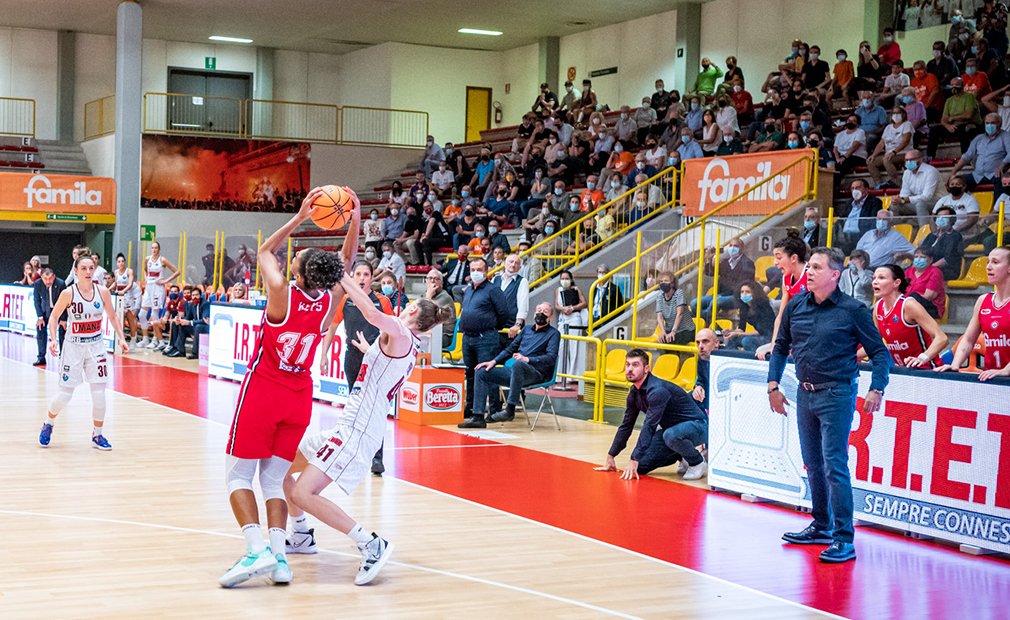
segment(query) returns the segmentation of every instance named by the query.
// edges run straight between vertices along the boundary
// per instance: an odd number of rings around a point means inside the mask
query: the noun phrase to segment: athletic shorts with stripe
[[[254,372],[248,372],[243,382],[230,433],[226,452],[235,457],[247,459],[259,459],[277,456],[288,461],[293,461],[300,442],[311,420],[312,400],[313,391],[311,385],[299,390],[293,390],[281,384],[258,375]]]
[[[304,440],[300,449],[312,465],[319,469],[334,481],[349,496],[370,471],[372,458],[382,444],[386,426],[386,415],[387,407],[375,407],[369,412],[360,411],[352,420],[340,420],[334,429],[312,435]]]

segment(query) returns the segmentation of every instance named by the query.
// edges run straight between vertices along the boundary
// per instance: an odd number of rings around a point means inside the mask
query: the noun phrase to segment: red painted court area
[[[1010,564],[1003,559],[967,556],[951,548],[872,529],[858,528],[856,538],[859,560],[839,566],[822,565],[816,558],[822,547],[788,546],[779,539],[782,532],[804,528],[810,517],[785,508],[745,503],[736,498],[646,476],[637,481],[621,481],[616,474],[595,473],[589,463],[513,446],[484,450],[390,450],[387,438],[387,475],[693,570],[847,618],[967,618],[978,620],[1010,619]],[[233,403],[239,386],[194,373],[116,357],[113,386],[117,391],[225,424],[233,412],[207,410],[208,395]],[[436,428],[392,422],[395,447],[470,445],[492,442]],[[31,363],[34,346],[17,346],[24,338],[3,333],[3,355]],[[457,524],[464,536],[493,535],[480,529]],[[600,587],[606,587],[607,566],[599,566]],[[316,413],[331,417],[333,408],[318,404]]]

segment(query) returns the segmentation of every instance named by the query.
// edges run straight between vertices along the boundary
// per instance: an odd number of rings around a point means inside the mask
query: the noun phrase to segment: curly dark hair
[[[786,231],[786,237],[778,241],[773,248],[778,249],[782,249],[788,256],[796,256],[800,262],[805,262],[809,259],[810,248],[802,239],[800,233],[795,229],[790,229]]]
[[[300,256],[300,272],[307,289],[330,289],[342,279],[344,272],[344,266],[341,258],[338,254],[317,248],[310,248],[303,251]]]

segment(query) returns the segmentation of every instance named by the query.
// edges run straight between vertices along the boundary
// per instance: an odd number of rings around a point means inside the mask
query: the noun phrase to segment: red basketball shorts
[[[300,441],[311,419],[313,389],[311,384],[296,390],[249,372],[244,379],[229,436],[226,453],[238,458],[257,459],[277,456],[288,461],[293,461]]]

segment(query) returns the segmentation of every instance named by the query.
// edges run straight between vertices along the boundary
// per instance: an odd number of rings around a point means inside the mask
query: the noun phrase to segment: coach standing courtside
[[[486,276],[487,266],[484,259],[479,257],[470,261],[470,284],[465,287],[463,300],[460,310],[459,330],[462,334],[462,353],[465,370],[465,403],[464,416],[469,419],[458,425],[459,428],[486,428],[486,422],[483,415],[473,414],[474,390],[474,376],[476,365],[493,360],[500,350],[497,330],[516,317],[509,315],[505,298],[500,287],[494,282],[487,281]]]
[[[841,292],[838,284],[845,258],[838,249],[820,247],[813,250],[807,265],[807,291],[796,296],[785,308],[771,358],[768,380],[769,401],[773,410],[785,416],[788,402],[779,385],[790,349],[794,358],[799,386],[796,397],[796,409],[801,451],[809,482],[814,522],[803,531],[783,534],[783,539],[794,544],[831,544],[820,556],[821,562],[840,563],[855,559],[853,520],[853,498],[848,463],[848,442],[858,389],[857,349],[861,344],[872,363],[872,378],[863,411],[869,415],[878,410],[888,380],[891,358],[866,306]]]
[[[38,319],[37,330],[38,357],[33,366],[46,366],[46,348],[48,331],[47,326],[51,313],[56,301],[66,286],[63,280],[59,279],[50,268],[46,268],[39,279],[34,282],[34,303]],[[66,331],[66,311],[59,322],[59,346],[61,351]]]

